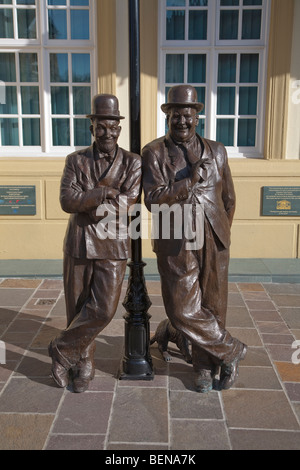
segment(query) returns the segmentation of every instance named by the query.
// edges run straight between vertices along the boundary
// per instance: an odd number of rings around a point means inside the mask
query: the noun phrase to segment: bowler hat
[[[124,117],[120,116],[119,107],[119,103],[117,97],[113,95],[109,94],[100,94],[95,96],[94,97],[92,103],[92,114],[87,115],[88,118],[100,118],[105,119],[114,120],[124,119]]]
[[[203,104],[198,102],[198,98],[196,89],[190,85],[178,85],[170,88],[168,95],[168,102],[162,105],[161,106],[162,111],[166,113],[172,108],[180,106],[181,107],[188,107],[196,109],[197,112],[199,112],[204,108]]]

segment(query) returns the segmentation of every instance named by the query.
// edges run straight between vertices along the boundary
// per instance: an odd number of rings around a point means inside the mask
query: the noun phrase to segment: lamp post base
[[[152,380],[154,377],[152,361],[149,349],[150,339],[150,332],[149,321],[151,317],[147,312],[151,304],[145,285],[143,270],[145,263],[132,261],[128,265],[130,269],[127,292],[123,304],[127,312],[124,316],[125,322],[125,351],[121,366],[121,371],[119,377],[120,380]]]

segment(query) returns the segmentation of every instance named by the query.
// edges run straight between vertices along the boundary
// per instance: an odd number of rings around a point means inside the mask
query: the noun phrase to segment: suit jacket
[[[178,148],[167,133],[167,136],[157,139],[145,146],[142,152],[143,174],[143,185],[145,197],[145,204],[150,212],[152,204],[166,204],[170,206],[174,204],[180,204],[181,208],[186,204],[201,203],[205,216],[223,247],[228,248],[230,244],[230,229],[235,209],[235,193],[226,151],[223,144],[201,138],[197,135],[200,145],[198,145],[199,153],[195,155],[193,163],[201,158],[208,159],[202,170],[204,179],[192,187],[189,171],[185,174],[183,170],[179,176],[174,162]],[[152,240],[154,252],[174,255],[178,254],[184,243],[184,237],[179,239],[164,240],[160,238]]]
[[[61,181],[60,198],[61,207],[66,213],[71,213],[64,242],[64,252],[76,258],[99,259],[127,259],[130,255],[130,247],[129,238],[123,239],[101,239],[97,233],[97,225],[101,218],[96,218],[96,209],[102,204],[108,204],[118,215],[119,207],[118,201],[121,195],[127,197],[128,207],[134,204],[140,195],[141,183],[141,160],[140,156],[126,151],[118,147],[113,160],[103,171],[104,165],[100,155],[96,150],[95,144],[89,147],[71,154],[67,156],[64,170]],[[120,194],[115,200],[107,199],[107,191],[109,187],[118,190]]]

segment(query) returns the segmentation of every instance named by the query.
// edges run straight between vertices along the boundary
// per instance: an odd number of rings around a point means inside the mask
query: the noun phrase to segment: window
[[[160,136],[166,129],[166,123],[160,109],[160,105],[166,101],[169,88],[177,84],[189,83],[197,89],[199,101],[203,102],[205,106],[200,115],[198,130],[199,135],[225,143],[230,156],[262,156],[263,144],[262,140],[264,116],[264,102],[269,9],[270,0],[162,0],[160,15],[160,46],[159,109],[158,132]]]
[[[0,9],[0,155],[64,155],[75,148],[87,146],[91,144],[90,124],[86,116],[90,111],[95,82],[94,47],[95,28],[93,6],[95,2],[88,0],[0,0]]]

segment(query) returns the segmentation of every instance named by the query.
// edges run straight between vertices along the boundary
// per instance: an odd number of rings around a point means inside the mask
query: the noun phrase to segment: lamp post
[[[147,292],[144,275],[144,268],[145,264],[142,260],[141,237],[131,241],[131,260],[128,265],[130,270],[126,295],[123,304],[126,310],[124,317],[125,321],[125,348],[120,379],[135,380],[151,380],[154,376],[151,356],[149,347],[150,339],[150,326],[149,322],[150,318],[148,311],[151,305]],[[140,51],[139,0],[128,0],[129,10],[129,65],[130,73],[129,77],[130,97],[130,150],[135,153],[140,154],[141,150],[140,111]],[[139,217],[140,231],[141,229],[141,214],[132,217],[132,221]]]

